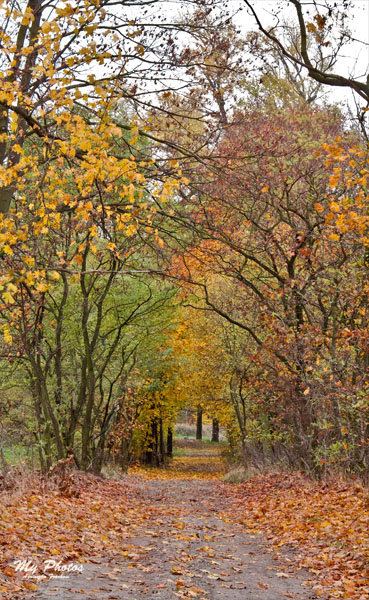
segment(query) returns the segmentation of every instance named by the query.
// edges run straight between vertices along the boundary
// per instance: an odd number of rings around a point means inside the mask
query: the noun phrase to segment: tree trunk
[[[126,473],[128,469],[129,460],[130,456],[130,440],[129,440],[125,437],[123,437],[121,441],[120,451],[119,462],[121,468],[124,473]]]
[[[158,425],[157,418],[154,418],[151,424],[151,428],[150,441],[147,450],[145,454],[145,463],[154,466],[159,466],[159,444],[158,429]]]
[[[159,423],[159,459],[160,463],[164,463],[165,452],[164,435],[162,418],[160,418]]]
[[[90,450],[91,437],[92,433],[91,428],[92,418],[92,414],[95,396],[93,370],[92,363],[90,368],[88,368],[87,385],[87,397],[86,408],[82,426],[82,438],[81,461],[81,468],[86,471],[89,468],[91,459]]]
[[[171,427],[168,427],[167,434],[167,451],[166,453],[169,458],[172,458],[173,454],[173,431]]]
[[[219,442],[219,422],[217,418],[213,418],[212,423],[212,442]]]
[[[105,443],[106,439],[104,434],[101,434],[96,448],[94,448],[92,456],[92,470],[95,475],[100,475],[104,461]]]
[[[47,470],[51,467],[53,460],[51,445],[52,436],[54,437],[57,453],[57,460],[64,458],[65,454],[58,420],[51,403],[47,387],[39,357],[36,361],[31,355],[30,360],[33,372],[34,382],[34,387],[33,396],[35,400],[36,413],[40,409],[42,416],[42,420],[45,424],[42,428],[43,433],[41,439],[45,444],[44,448],[46,455],[45,459]]]
[[[202,440],[202,419],[203,411],[201,406],[198,406],[197,409],[196,429],[196,439],[198,440]]]
[[[158,422],[157,418],[155,418],[152,424],[153,449],[152,454],[152,464],[156,466],[159,466],[159,443],[158,426]]]

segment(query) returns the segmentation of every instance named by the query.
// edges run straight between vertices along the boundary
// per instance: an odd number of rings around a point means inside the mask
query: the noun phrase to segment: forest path
[[[221,448],[210,445],[185,442],[186,451],[175,457],[167,470],[153,470],[124,477],[123,484],[129,491],[130,514],[124,536],[114,556],[86,557],[82,573],[72,573],[65,578],[49,579],[41,582],[38,590],[28,597],[37,600],[74,600],[78,599],[95,600],[101,598],[123,600],[173,600],[177,598],[195,598],[201,600],[274,600],[289,598],[304,600],[316,598],[313,591],[303,583],[309,576],[308,572],[298,571],[286,560],[266,550],[261,536],[245,532],[233,514],[234,508],[225,484],[215,479],[224,467],[220,454]]]

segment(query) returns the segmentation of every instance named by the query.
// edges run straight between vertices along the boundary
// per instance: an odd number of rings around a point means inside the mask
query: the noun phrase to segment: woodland
[[[264,22],[256,3],[245,2],[237,8],[217,1],[185,2],[170,7],[158,0],[121,2],[110,0],[5,2],[1,2],[0,233],[1,257],[1,453],[3,469],[7,469],[6,449],[20,444],[43,474],[58,461],[73,456],[79,469],[100,473],[105,461],[115,461],[124,470],[134,460],[159,465],[171,451],[173,431],[180,410],[187,407],[224,428],[233,458],[241,463],[296,468],[319,478],[331,472],[355,474],[366,480],[369,474],[368,335],[367,136],[368,82],[342,72],[341,57],[354,37],[355,5],[348,2],[305,5],[295,0],[275,4],[273,27]],[[346,88],[353,98],[349,105],[332,101],[331,88]],[[235,24],[246,11],[252,27],[245,32]]]
[[[172,432],[180,410],[187,406],[224,428],[234,461],[296,468],[318,477],[334,471],[369,478],[368,329],[367,138],[368,82],[343,73],[339,58],[353,38],[354,5],[348,2],[305,5],[297,0],[275,4],[273,28],[264,22],[256,3],[246,1],[238,9],[216,1],[182,2],[173,8],[158,0],[122,2],[107,0],[9,2],[1,1],[0,228],[1,262],[1,461],[7,471],[6,448],[22,443],[36,468],[45,473],[58,461],[73,456],[78,468],[99,474],[106,460],[116,462],[124,470],[134,460],[159,465],[171,451]],[[336,86],[352,93],[352,104],[335,103],[327,92]],[[254,27],[245,33],[235,25],[242,11],[247,11]]]
[[[367,532],[369,497],[369,290],[368,133],[369,89],[368,61],[358,64],[369,41],[357,39],[358,3],[347,0],[276,0],[265,13],[262,2],[127,0],[0,0],[0,369],[0,487],[9,495],[22,478],[40,477],[38,485],[60,472],[58,498],[33,490],[26,503],[36,524],[31,542],[47,553],[55,542],[66,548],[64,515],[89,510],[90,527],[113,527],[111,511],[142,523],[148,507],[116,483],[90,479],[110,472],[173,479],[173,441],[184,413],[197,422],[197,439],[201,439],[202,422],[212,427],[213,445],[222,435],[225,460],[256,477],[227,493],[240,507],[247,497],[248,517],[239,517],[245,526],[266,532],[277,547],[309,541],[312,554],[302,562],[329,580],[332,598],[367,598],[369,543]],[[0,502],[4,543],[9,550],[26,539],[23,511]],[[176,597],[197,597],[205,591],[177,580]],[[113,549],[113,539],[99,531],[88,548]],[[50,539],[43,513],[45,507],[60,520]],[[2,573],[11,580],[15,573],[1,562]],[[347,522],[347,506],[354,512],[353,522]],[[0,592],[9,590],[0,573]],[[65,474],[73,465],[77,478]]]

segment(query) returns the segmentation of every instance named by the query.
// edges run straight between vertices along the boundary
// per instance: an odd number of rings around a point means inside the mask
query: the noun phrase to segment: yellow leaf
[[[28,265],[32,267],[35,265],[35,259],[33,257],[29,257],[27,255],[24,259],[24,262]]]
[[[51,28],[51,24],[48,22],[44,22],[42,26],[42,30],[45,34],[46,33],[50,32]]]
[[[74,10],[70,4],[66,4],[66,6],[62,8],[57,8],[56,11],[57,15],[60,16],[69,16],[73,15],[74,11]]]
[[[28,583],[27,581],[23,583],[23,585],[26,589],[31,590],[36,590],[38,589],[36,584],[29,582]]]
[[[3,333],[5,342],[10,345],[11,343],[12,345],[12,337],[11,335],[8,327],[5,327]]]
[[[23,16],[21,24],[23,26],[27,26],[34,20],[34,16],[32,12],[29,8],[27,8]]]
[[[2,295],[3,300],[7,303],[12,304],[15,302],[13,295],[8,291],[5,291]]]
[[[39,283],[36,288],[38,292],[47,292],[50,288],[50,284],[44,283]]]
[[[131,224],[131,225],[128,226],[125,232],[126,236],[129,237],[135,234],[137,230],[136,226]]]

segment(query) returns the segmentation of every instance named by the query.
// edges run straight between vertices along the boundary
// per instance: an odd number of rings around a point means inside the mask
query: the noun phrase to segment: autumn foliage
[[[229,397],[236,413],[245,461],[252,460],[257,448],[271,461],[279,460],[319,474],[331,469],[356,470],[364,475],[367,471],[367,428],[365,324],[366,311],[364,214],[366,170],[358,166],[367,155],[357,149],[355,134],[346,130],[341,115],[332,107],[309,109],[302,104],[293,109],[275,110],[272,114],[259,108],[236,113],[220,145],[219,172],[197,186],[189,204],[188,197],[177,209],[177,216],[193,234],[191,248],[176,259],[177,275],[190,298],[189,303],[219,316],[228,327],[227,337],[233,336],[233,366],[228,369]]]
[[[225,2],[185,0],[176,14],[156,0],[0,1],[0,364],[2,372],[0,391],[0,543],[2,547],[0,590],[9,598],[35,589],[32,583],[20,582],[9,561],[34,552],[38,561],[51,554],[72,559],[130,557],[132,548],[124,540],[159,512],[138,498],[128,483],[180,479],[195,487],[199,479],[237,508],[221,516],[249,530],[262,532],[276,550],[292,547],[298,562],[318,577],[317,594],[357,600],[368,598],[369,446],[369,293],[368,134],[366,129],[368,84],[333,71],[350,33],[345,24],[350,2],[311,4],[311,15],[300,0],[292,0],[297,28],[282,20],[265,30],[254,1],[245,2],[260,29],[245,36],[236,28]],[[225,447],[204,455],[173,455],[173,435],[178,414],[202,414],[226,439]],[[354,123],[334,100],[320,98],[323,85],[353,89],[359,98]],[[248,481],[234,487],[212,481],[237,464]],[[179,597],[197,597],[203,589],[175,582]],[[110,469],[128,474],[124,483],[96,478]],[[180,511],[173,506],[163,519]]]

